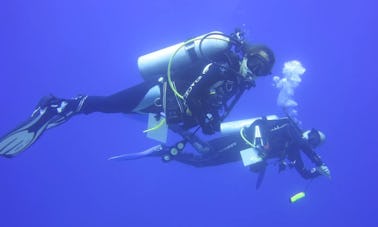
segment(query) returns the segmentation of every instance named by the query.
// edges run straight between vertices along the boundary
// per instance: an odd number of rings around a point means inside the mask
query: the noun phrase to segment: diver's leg
[[[201,154],[195,154],[191,152],[183,152],[174,157],[173,160],[177,161],[184,164],[189,165],[196,167],[203,167],[216,165],[215,159],[213,159],[210,157],[206,157],[205,155]]]
[[[239,151],[245,148],[245,143],[239,139],[241,137],[236,134],[232,135],[223,136],[216,138],[210,140],[202,143],[206,143],[209,149],[205,151],[192,144],[194,150],[184,150],[180,151],[176,156],[172,156],[172,161],[173,160],[189,165],[197,167],[202,167],[215,166],[233,162],[241,160]]]
[[[89,114],[94,112],[111,113],[127,113],[150,112],[157,111],[158,106],[157,102],[161,101],[160,100],[160,89],[156,82],[152,81],[148,81],[137,85],[108,96],[88,96],[81,110],[81,112],[85,114]]]
[[[8,157],[14,156],[30,147],[42,134],[47,129],[61,124],[65,122],[73,116],[81,113],[88,114],[93,112],[114,113],[128,113],[148,111],[158,111],[158,106],[153,102],[160,97],[160,91],[159,86],[155,87],[156,82],[145,82],[109,96],[99,97],[101,96],[85,96],[81,95],[71,99],[61,99],[50,95],[42,98],[28,120],[12,131],[0,139],[0,155]]]
[[[42,134],[47,129],[62,124],[75,114],[81,111],[83,104],[88,96],[78,96],[73,99],[59,99],[51,95],[42,98],[33,112],[29,119],[0,139],[0,155],[7,157],[12,157],[25,150],[33,144]]]

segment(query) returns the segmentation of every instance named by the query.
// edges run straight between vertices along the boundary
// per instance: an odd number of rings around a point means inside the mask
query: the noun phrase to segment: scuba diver
[[[251,147],[243,151],[247,158],[251,153],[249,152],[257,152],[258,158],[262,158],[259,163],[250,163],[243,159],[244,165],[249,164],[252,171],[264,171],[268,159],[277,158],[278,160],[279,172],[287,168],[285,167],[294,167],[301,176],[306,179],[310,179],[322,175],[329,177],[331,176],[329,169],[314,149],[321,145],[325,140],[325,134],[316,129],[307,130],[303,132],[298,126],[298,123],[290,117],[268,119],[264,117],[255,121],[248,127],[241,130],[240,134],[243,140]],[[309,169],[305,168],[304,163],[301,157],[301,150],[315,166],[315,168]]]
[[[142,114],[151,114],[158,124],[153,129],[158,128],[165,124],[169,129],[185,138],[190,138],[190,142],[199,149],[208,149],[196,136],[189,131],[196,127],[201,129],[204,134],[213,134],[220,130],[220,124],[226,117],[244,92],[254,86],[256,78],[270,74],[275,61],[274,55],[270,48],[264,45],[251,45],[247,43],[241,30],[237,30],[229,36],[219,32],[212,32],[140,57],[138,61],[138,68],[145,81],[137,85],[108,96],[98,96],[80,95],[71,99],[58,98],[51,95],[42,98],[31,115],[29,119],[0,139],[0,156],[12,157],[27,149],[43,134],[45,130],[62,124],[76,114],[89,114],[95,112],[109,113]]]
[[[197,167],[205,167],[240,161],[252,171],[259,175],[257,181],[256,188],[260,187],[266,168],[271,160],[275,160],[273,163],[277,165],[280,172],[288,168],[295,168],[298,173],[305,179],[311,179],[323,175],[331,178],[330,170],[314,149],[324,142],[325,136],[321,131],[314,129],[302,131],[291,117],[283,117],[279,118],[274,115],[270,116],[250,119],[241,121],[227,122],[221,124],[221,130],[222,136],[205,142],[209,148],[207,153],[202,150],[184,150],[186,141],[181,141],[170,147],[163,145],[159,145],[142,152],[127,154],[111,157],[110,160],[131,160],[146,157],[162,157],[164,161],[174,160],[189,165]],[[302,151],[316,167],[309,169],[305,167],[301,154]]]

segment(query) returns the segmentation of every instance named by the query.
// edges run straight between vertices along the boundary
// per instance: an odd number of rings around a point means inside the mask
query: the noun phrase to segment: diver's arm
[[[319,156],[309,145],[302,137],[301,129],[297,128],[295,124],[288,124],[288,136],[292,138],[295,142],[291,146],[289,154],[289,159],[293,162],[296,169],[303,177],[307,179],[316,177],[322,175],[330,176],[328,168],[323,162]],[[300,154],[301,150],[316,166],[316,168],[309,169],[305,168],[303,161]]]
[[[327,165],[323,162],[318,154],[306,144],[302,146],[302,150],[306,155],[316,166],[316,167],[310,170],[319,174],[319,175],[323,175],[330,178],[331,176],[330,170],[329,169]]]
[[[303,178],[308,179],[314,178],[320,175],[320,173],[314,169],[308,170],[310,169],[305,168],[303,161],[300,154],[300,150],[296,148],[292,148],[291,151],[290,153],[289,151],[288,159],[293,163],[295,168],[297,171]]]
[[[303,141],[300,146],[302,151],[316,166],[320,166],[325,164],[324,163],[321,159],[319,155],[305,142]]]

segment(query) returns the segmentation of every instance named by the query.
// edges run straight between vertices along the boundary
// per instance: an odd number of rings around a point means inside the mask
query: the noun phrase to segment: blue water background
[[[245,24],[249,39],[256,43],[267,43],[275,52],[277,61],[272,73],[279,76],[284,61],[299,59],[307,69],[301,85],[294,96],[299,103],[299,115],[305,127],[315,127],[325,131],[328,141],[318,151],[331,170],[333,179],[319,178],[314,180],[308,189],[306,198],[294,204],[287,202],[291,195],[304,189],[308,183],[293,170],[278,174],[276,167],[270,167],[260,191],[255,190],[256,175],[252,174],[239,163],[200,169],[173,162],[167,164],[152,158],[122,163],[107,161],[108,157],[122,153],[140,151],[157,143],[142,135],[147,123],[119,114],[98,114],[78,116],[58,128],[48,131],[33,147],[14,159],[0,159],[0,227],[37,226],[191,226],[195,227],[210,226],[304,226],[308,227],[345,226],[378,226],[377,213],[378,201],[377,106],[377,3],[372,0],[326,1],[275,0],[255,1],[242,0],[172,1],[165,0],[113,1],[95,1],[83,0],[49,1],[6,0],[0,2],[0,135],[4,134],[29,116],[40,97],[50,93],[60,97],[71,97],[77,94],[107,95],[141,82],[136,62],[139,56],[213,30],[229,33],[236,27]],[[257,87],[246,94],[230,115],[229,120],[281,113],[275,102],[278,92],[268,77],[257,81]]]

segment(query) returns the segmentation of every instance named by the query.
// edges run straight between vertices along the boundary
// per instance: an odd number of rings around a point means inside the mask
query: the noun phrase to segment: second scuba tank
[[[253,118],[241,120],[236,121],[226,122],[221,123],[221,130],[220,130],[223,135],[227,135],[235,133],[238,133],[242,128],[251,126],[256,120],[262,119],[262,117],[256,117],[258,118]],[[268,120],[277,120],[279,116],[275,115],[269,115],[265,117]]]
[[[169,47],[145,55],[138,57],[138,68],[144,80],[156,79],[167,74],[167,68],[170,63],[173,71],[187,66],[196,61],[204,59],[208,59],[216,55],[225,51],[229,48],[230,40],[227,36],[220,32],[212,32],[210,33],[196,37],[185,42],[179,43]]]

